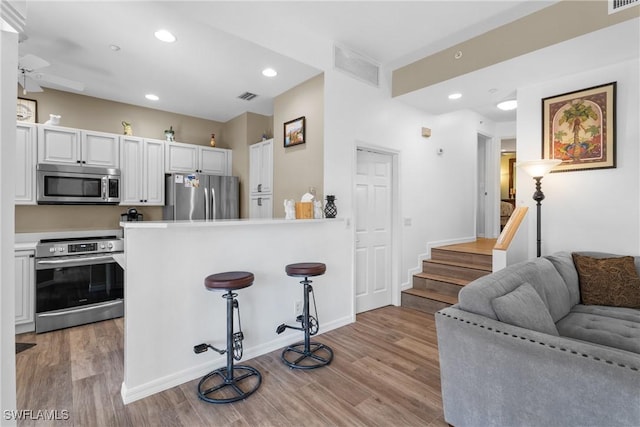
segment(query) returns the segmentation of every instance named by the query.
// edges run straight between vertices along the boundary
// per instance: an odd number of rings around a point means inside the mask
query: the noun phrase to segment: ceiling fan
[[[27,92],[42,92],[43,90],[39,83],[47,84],[46,83],[79,91],[84,91],[84,84],[82,83],[56,76],[40,72],[39,69],[49,66],[49,62],[37,56],[31,54],[27,54],[19,59],[18,64],[18,82],[23,89],[23,94],[27,95]]]

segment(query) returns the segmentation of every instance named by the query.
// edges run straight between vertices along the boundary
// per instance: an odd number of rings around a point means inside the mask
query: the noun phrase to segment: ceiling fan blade
[[[37,56],[30,54],[28,54],[19,59],[18,66],[19,69],[34,70],[46,67],[50,65],[49,62]]]
[[[42,92],[43,90],[37,82],[28,76],[24,73],[20,73],[18,76],[18,82],[23,88],[24,92]]]
[[[30,76],[37,81],[44,83],[48,83],[54,85],[69,88],[78,91],[84,91],[84,84],[79,82],[57,76],[52,75],[43,73],[31,73]]]

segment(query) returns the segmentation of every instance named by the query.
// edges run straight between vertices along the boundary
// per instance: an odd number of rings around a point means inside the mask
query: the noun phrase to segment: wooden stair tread
[[[491,256],[497,239],[479,238],[474,242],[456,244],[441,246],[432,249],[443,250],[457,252],[461,252],[485,255]]]
[[[458,302],[457,298],[448,295],[440,294],[436,292],[425,290],[412,288],[402,291],[405,293],[416,296],[426,298],[433,300],[447,303],[452,305]]]
[[[454,266],[458,267],[467,268],[475,270],[480,270],[490,272],[492,272],[492,266],[477,264],[472,264],[461,262],[449,261],[433,259],[429,259],[423,261],[423,262]]]
[[[421,272],[413,275],[421,278],[428,279],[448,283],[460,286],[464,286],[471,282],[470,280],[455,278],[434,274]]]

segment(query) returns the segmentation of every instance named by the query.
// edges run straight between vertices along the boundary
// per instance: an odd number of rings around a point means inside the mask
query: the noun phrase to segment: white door
[[[385,154],[357,149],[356,195],[356,219],[355,223],[356,235],[356,312],[358,313],[391,304],[392,300],[391,266],[392,218],[391,204],[392,200],[392,156]]]

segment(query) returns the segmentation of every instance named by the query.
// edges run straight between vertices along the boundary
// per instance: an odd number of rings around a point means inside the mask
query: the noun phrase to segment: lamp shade
[[[542,159],[540,160],[535,160],[520,162],[516,164],[516,167],[523,169],[526,173],[533,177],[541,177],[545,175],[552,170],[556,166],[563,162],[558,159]]]

